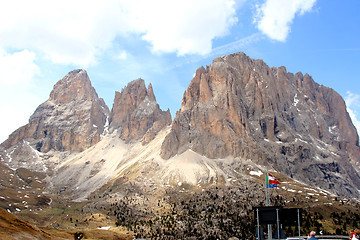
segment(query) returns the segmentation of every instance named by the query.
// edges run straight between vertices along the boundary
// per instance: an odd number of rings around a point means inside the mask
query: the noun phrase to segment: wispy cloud
[[[251,35],[243,38],[239,40],[220,46],[212,49],[211,53],[206,56],[207,57],[212,57],[221,56],[225,54],[241,51],[241,49],[260,40],[261,40],[262,37],[260,33],[255,33]]]
[[[355,94],[349,91],[348,91],[346,96],[345,99],[347,110],[351,118],[353,123],[357,130],[359,135],[360,135],[360,112],[358,112],[360,109],[360,96],[359,94]]]
[[[212,49],[210,53],[203,55],[193,55],[189,57],[184,58],[175,63],[173,67],[181,67],[182,65],[200,62],[201,60],[209,58],[213,58],[236,52],[242,51],[245,47],[250,45],[260,40],[261,40],[262,36],[260,33],[255,33],[251,35],[232,42],[227,44],[216,47]]]

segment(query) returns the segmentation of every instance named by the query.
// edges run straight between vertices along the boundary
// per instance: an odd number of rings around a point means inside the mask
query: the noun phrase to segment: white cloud
[[[254,20],[259,30],[272,39],[284,42],[291,30],[290,26],[292,23],[296,15],[301,15],[311,10],[317,0],[267,0],[261,5],[256,7],[257,9],[257,13]]]
[[[212,47],[211,42],[214,38],[224,36],[229,32],[229,28],[237,22],[235,3],[233,0],[199,0],[195,1],[191,0],[174,1],[164,0],[152,0],[154,1],[133,0],[130,9],[136,9],[137,15],[131,20],[135,24],[135,28],[144,33],[143,39],[151,43],[153,51],[158,52],[175,52],[179,55],[192,54],[206,54],[210,52]]]
[[[9,135],[14,131],[20,127],[28,123],[28,119],[33,113],[38,105],[43,101],[34,93],[29,92],[23,89],[13,89],[9,88],[7,94],[2,91],[0,98],[0,107],[2,114],[0,120],[0,143],[6,140]],[[17,94],[13,94],[15,91]]]
[[[22,84],[20,85],[28,84],[31,79],[40,72],[39,67],[35,63],[35,53],[25,50],[17,52],[10,54],[6,53],[4,50],[0,49],[0,83],[3,85],[15,85]]]
[[[121,50],[116,56],[114,56],[115,59],[124,60],[126,60],[128,56],[128,54],[125,50]]]
[[[0,11],[0,36],[7,36],[0,38],[0,47],[14,49],[35,51],[55,63],[72,64],[83,67],[96,63],[96,57],[104,51],[110,48],[117,36],[137,35],[150,43],[154,52],[175,52],[180,55],[189,54],[204,54],[211,51],[211,42],[214,38],[223,36],[228,33],[230,27],[237,22],[235,0],[200,0],[196,1],[188,0],[179,1],[159,0],[135,0],[131,1],[123,0],[91,1],[79,0],[75,1],[69,0],[56,1],[40,0],[29,1],[25,0],[13,0],[3,2]]]
[[[76,1],[65,0],[61,1],[33,0],[35,1],[17,0],[3,2],[0,12],[0,35],[5,37],[0,37],[0,44],[3,48],[26,49],[37,51],[42,54],[54,63],[73,64],[85,67],[95,62],[95,56],[105,49],[110,47],[116,35],[129,31],[129,24],[117,1],[106,1],[106,3],[95,1],[86,1],[82,0]]]
[[[173,52],[179,55],[194,54],[207,54],[211,52],[213,40],[229,33],[231,27],[237,22],[236,11],[244,0],[185,0],[181,1],[171,0],[107,0],[103,1],[75,0],[50,1],[46,0],[13,0],[1,2],[0,15],[0,107],[3,113],[0,125],[5,126],[0,129],[0,141],[7,137],[13,130],[26,123],[29,117],[40,103],[44,101],[43,96],[35,85],[40,83],[36,78],[41,78],[39,65],[53,63],[70,65],[85,68],[95,64],[102,55],[111,52],[113,59],[129,60],[131,53],[124,51],[126,47],[115,41],[129,36],[142,39],[148,43],[152,51],[156,53],[168,53]],[[123,51],[114,51],[119,48]]]
[[[360,136],[360,119],[359,121],[360,114],[359,110],[360,112],[360,96],[359,94],[355,94],[349,91],[348,90],[347,95],[345,98],[346,106],[347,106],[347,110],[351,118],[351,119],[359,134]]]
[[[42,100],[37,96],[40,92],[34,91],[33,87],[35,78],[40,75],[40,70],[37,64],[34,62],[36,57],[35,53],[26,50],[14,52],[9,54],[0,48],[0,107],[1,111],[0,126],[0,142],[4,141],[14,130],[27,123],[29,117]]]

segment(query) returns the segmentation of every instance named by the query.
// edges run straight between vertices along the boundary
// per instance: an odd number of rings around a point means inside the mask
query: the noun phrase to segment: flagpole
[[[266,168],[265,181],[266,196],[266,200],[265,204],[266,206],[270,206],[269,196],[268,191],[268,172]],[[268,224],[268,240],[272,240],[272,231],[271,224]]]
[[[257,240],[261,240],[260,235],[260,231],[259,216],[259,209],[258,208],[256,209],[257,215],[257,232],[258,236]]]
[[[265,180],[265,184],[266,198],[265,206],[269,206],[270,205],[269,203],[268,188],[267,183],[268,185],[268,178],[267,180],[268,176],[268,172],[266,169]]]

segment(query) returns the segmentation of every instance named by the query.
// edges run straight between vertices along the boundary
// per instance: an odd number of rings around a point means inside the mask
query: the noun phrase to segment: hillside
[[[170,111],[161,111],[150,83],[147,88],[143,79],[135,80],[116,93],[111,111],[98,96],[85,70],[73,70],[55,85],[48,99],[36,109],[28,124],[13,132],[5,142],[0,145],[0,206],[15,215],[23,217],[30,225],[19,232],[26,232],[28,227],[32,229],[30,235],[45,237],[49,234],[71,234],[80,230],[93,237],[105,228],[130,236],[169,239],[185,237],[208,238],[213,235],[222,238],[238,237],[245,240],[253,236],[253,207],[265,204],[264,180],[266,172],[271,172],[281,183],[280,188],[271,190],[271,204],[289,207],[301,207],[305,209],[304,213],[303,232],[315,226],[327,232],[346,231],[353,227],[360,227],[356,221],[359,215],[360,185],[360,157],[359,138],[347,112],[344,101],[334,90],[318,84],[307,74],[286,72],[285,67],[270,68],[261,60],[251,59],[242,52],[217,58],[209,66],[199,68],[184,95],[181,108],[171,123]],[[12,231],[9,222],[4,231]],[[114,234],[107,230],[103,235]],[[285,230],[290,234],[294,230],[290,229]]]

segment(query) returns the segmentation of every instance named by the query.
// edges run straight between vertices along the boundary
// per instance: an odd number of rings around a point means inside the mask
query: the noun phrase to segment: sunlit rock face
[[[92,86],[89,78],[85,70],[73,70],[66,75],[63,79],[56,83],[52,91],[48,100],[39,106],[29,120],[29,123],[12,133],[9,137],[1,146],[6,149],[26,141],[39,152],[48,152],[49,150],[62,151],[82,151],[95,144],[99,141],[105,129],[106,121],[109,111],[103,100],[99,98],[95,90]]]
[[[261,60],[255,60],[250,58],[243,53],[238,53],[216,58],[211,65],[206,68],[199,68],[184,95],[181,108],[177,113],[173,122],[171,131],[163,142],[161,155],[165,160],[190,149],[209,158],[223,158],[227,156],[239,157],[243,159],[250,159],[261,164],[267,165],[285,174],[326,189],[334,189],[342,195],[357,195],[360,188],[359,165],[360,160],[359,139],[357,132],[351,121],[344,102],[340,95],[332,89],[318,84],[307,74],[298,73],[294,74],[287,72],[285,67],[275,68],[270,68]]]
[[[144,144],[152,140],[159,131],[164,127],[170,125],[171,119],[170,111],[162,111],[156,101],[151,84],[146,88],[145,83],[143,79],[138,79],[131,82],[120,92],[116,92],[113,106],[110,117],[110,131],[112,132],[118,130],[122,139],[128,142],[132,140],[138,140],[144,138]]]

